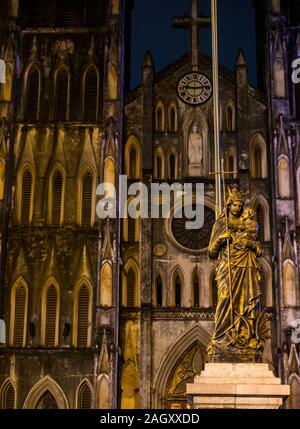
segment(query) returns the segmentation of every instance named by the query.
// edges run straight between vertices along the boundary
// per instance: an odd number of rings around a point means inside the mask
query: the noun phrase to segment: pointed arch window
[[[171,153],[169,157],[169,179],[171,180],[175,180],[176,176],[176,158],[174,153]]]
[[[33,1],[31,2],[31,6],[29,24],[30,26],[35,28],[45,26],[47,23],[47,19],[48,17],[47,12],[47,8],[49,3],[48,0],[39,0],[37,1]]]
[[[278,167],[278,175],[279,197],[283,199],[288,198],[290,198],[291,191],[290,186],[290,178],[289,163],[286,158],[282,157],[279,162]]]
[[[262,178],[262,152],[259,144],[256,144],[254,150],[254,172],[255,178]]]
[[[55,86],[55,94],[54,113],[54,117],[55,121],[63,122],[68,120],[68,116],[69,86],[69,73],[65,67],[61,67],[56,73]]]
[[[43,291],[42,316],[42,342],[45,347],[56,347],[58,344],[59,315],[59,289],[52,283],[48,284]]]
[[[38,121],[39,107],[40,81],[40,73],[34,66],[29,73],[27,83],[26,97],[25,112],[25,121],[30,122]]]
[[[82,185],[81,208],[81,226],[86,227],[91,227],[92,217],[92,205],[93,183],[93,177],[90,171],[88,171],[83,177],[82,181]]]
[[[116,66],[113,64],[109,67],[108,76],[108,99],[111,100],[117,100],[118,96],[118,74]]]
[[[127,307],[135,307],[136,299],[136,275],[133,269],[134,268],[130,268],[127,274]]]
[[[283,64],[281,62],[277,62],[275,65],[274,70],[274,87],[275,97],[282,98],[286,97],[285,80],[285,73]]]
[[[106,16],[106,12],[107,4],[106,0],[98,1],[100,0],[86,0],[86,4],[85,21],[87,27],[97,27],[101,26],[105,24]]]
[[[164,107],[161,101],[157,105],[155,113],[155,117],[156,131],[158,133],[163,133],[165,130],[165,114]]]
[[[100,305],[103,306],[111,307],[112,305],[112,297],[113,277],[112,268],[109,262],[105,262],[105,263],[102,268],[101,275],[101,282],[100,301]]]
[[[77,313],[75,316],[75,325],[77,330],[76,341],[76,346],[80,348],[84,348],[89,347],[90,343],[89,339],[90,335],[89,335],[91,320],[90,293],[89,286],[85,283],[83,283],[77,292],[77,295],[75,303],[75,310]]]
[[[162,180],[163,178],[163,158],[161,154],[162,153],[157,153],[156,156],[156,179],[158,180]]]
[[[265,230],[264,221],[265,223],[264,215],[264,211],[261,205],[259,203],[256,208],[256,214],[258,226],[258,240],[261,241],[265,241]]]
[[[8,379],[3,385],[0,392],[0,409],[14,409],[15,407],[15,390],[12,384]]]
[[[27,169],[23,172],[22,181],[21,204],[21,215],[20,217],[22,226],[27,227],[30,225],[32,217],[32,208],[33,200],[32,202],[33,191],[32,186],[33,188],[33,181],[31,172]]]
[[[195,273],[193,277],[193,306],[195,307],[199,307],[200,305],[200,286],[199,277],[197,273]]]
[[[128,219],[128,241],[129,243],[133,243],[136,242],[136,225],[137,219],[135,219],[129,216]]]
[[[78,393],[78,400],[77,398],[78,409],[91,409],[92,407],[92,393],[90,388],[87,382],[83,382],[79,388]]]
[[[181,293],[181,280],[179,275],[177,275],[175,279],[175,286],[174,290],[175,294],[175,306],[177,307],[181,307],[181,298],[182,300]]]
[[[22,282],[18,282],[12,289],[11,296],[11,317],[10,340],[10,345],[17,347],[26,347],[27,329],[28,303],[28,289],[26,284]]]
[[[235,112],[234,107],[232,102],[229,102],[226,109],[226,130],[230,132],[236,131],[235,130]]]
[[[156,280],[156,306],[158,307],[162,307],[162,296],[163,292],[162,289],[163,285],[161,276],[159,274]]]
[[[90,67],[85,76],[84,97],[84,120],[88,122],[96,122],[98,114],[98,99],[99,89],[98,75],[96,70],[94,67]]]
[[[50,192],[50,202],[51,206],[50,221],[51,226],[60,226],[62,222],[63,212],[63,177],[60,171],[58,170],[52,175],[52,180]]]
[[[170,133],[174,133],[177,132],[177,114],[176,107],[173,105],[172,104],[169,110],[169,131]]]
[[[129,178],[132,179],[137,179],[137,154],[135,145],[131,145],[129,159]]]

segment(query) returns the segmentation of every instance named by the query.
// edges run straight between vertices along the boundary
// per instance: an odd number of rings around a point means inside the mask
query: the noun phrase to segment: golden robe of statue
[[[208,251],[210,260],[216,265],[216,279],[218,291],[218,298],[215,316],[215,327],[211,343],[208,348],[208,356],[221,355],[254,355],[261,346],[256,324],[260,310],[260,297],[261,293],[260,284],[261,276],[259,268],[258,259],[262,254],[261,244],[257,240],[257,224],[253,208],[244,208],[244,195],[236,187],[229,191],[229,196],[226,201],[226,207],[214,225]],[[228,261],[228,243],[229,245],[230,265]],[[231,282],[229,280],[229,268],[230,272]],[[224,215],[227,209],[227,216]]]

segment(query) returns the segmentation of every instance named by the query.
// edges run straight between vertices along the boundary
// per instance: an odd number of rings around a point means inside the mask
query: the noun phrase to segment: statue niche
[[[194,123],[192,126],[188,136],[188,175],[193,177],[200,176],[204,176],[203,165],[203,148],[204,148],[202,135],[199,131],[198,123]]]

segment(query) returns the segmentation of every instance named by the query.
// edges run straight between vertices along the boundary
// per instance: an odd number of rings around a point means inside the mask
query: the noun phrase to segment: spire
[[[236,62],[236,67],[248,67],[247,62],[243,49],[240,48],[238,51]]]
[[[143,65],[143,68],[150,68],[154,69],[154,64],[151,50],[149,49],[148,49],[145,54]]]

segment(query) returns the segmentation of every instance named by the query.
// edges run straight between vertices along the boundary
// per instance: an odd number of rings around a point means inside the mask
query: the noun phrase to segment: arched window
[[[193,290],[193,306],[195,307],[199,307],[200,305],[200,287],[199,278],[197,273],[195,273],[193,277],[193,286],[192,284]]]
[[[175,153],[171,153],[169,157],[169,179],[172,180],[176,179],[176,158],[174,154]]]
[[[177,132],[177,114],[176,107],[173,105],[171,105],[169,109],[169,132],[172,133]]]
[[[112,305],[112,295],[113,275],[111,266],[109,262],[107,262],[103,265],[101,273],[101,284],[100,301],[100,305],[103,306],[111,307]]]
[[[237,162],[236,149],[232,146],[227,149],[225,157],[226,163],[226,167],[228,172],[236,172],[237,170]],[[233,179],[237,177],[237,173],[232,173],[226,177],[230,178],[228,179]]]
[[[38,120],[39,106],[40,82],[40,75],[37,69],[34,66],[29,73],[27,83],[26,97],[25,112],[25,121],[33,122]]]
[[[291,306],[295,306],[296,302],[296,279],[295,270],[292,264],[288,261],[284,266],[283,273],[283,285],[284,289],[283,293],[284,299],[284,306],[287,307]]]
[[[282,63],[281,62],[277,62],[274,68],[274,89],[275,97],[282,98],[286,97],[285,80],[285,76],[284,67]]]
[[[58,0],[56,3],[57,7],[56,24],[57,27],[63,27],[74,26],[76,22],[75,19],[74,0]]]
[[[133,217],[128,216],[128,240],[126,240],[130,243],[136,242],[136,225],[137,219],[131,218]]]
[[[162,279],[160,275],[159,274],[156,280],[156,306],[158,307],[162,307],[162,292],[163,294],[162,288],[163,284],[162,283]]]
[[[140,179],[141,175],[141,164],[140,149],[140,145],[139,141],[136,137],[132,136],[128,138],[128,140],[125,147],[125,170],[127,175],[129,179]]]
[[[23,172],[22,181],[21,206],[21,211],[20,215],[21,225],[27,227],[30,225],[32,217],[32,208],[33,200],[32,195],[33,197],[32,187],[33,183],[32,176],[31,172],[27,169]]]
[[[109,67],[108,78],[108,99],[111,100],[117,100],[118,96],[118,75],[116,66],[113,64]]]
[[[218,298],[218,290],[217,285],[216,274],[214,270],[211,275],[211,303],[212,307],[216,307],[217,306]]]
[[[90,67],[85,76],[84,95],[84,120],[88,122],[96,122],[98,113],[98,92],[99,94],[98,85],[99,87],[98,80],[98,76],[95,67]]]
[[[26,347],[27,327],[28,305],[28,289],[26,284],[22,281],[15,283],[12,289],[11,296],[11,314],[10,341],[10,345],[17,347]]]
[[[1,158],[0,160],[0,201],[3,200],[4,196],[5,176],[5,164],[3,160]]]
[[[65,67],[61,67],[56,73],[55,84],[55,94],[54,113],[54,117],[55,121],[63,122],[68,120],[68,114],[69,80],[69,73]]]
[[[110,388],[108,378],[106,374],[103,374],[100,379],[99,383],[98,392],[98,408],[101,409],[109,409],[110,407]]]
[[[163,179],[163,158],[161,154],[159,153],[157,153],[156,156],[156,179],[159,180]]]
[[[92,27],[99,28],[99,27],[104,25],[106,18],[106,6],[107,2],[103,0],[102,1],[96,0],[86,0],[86,17],[85,21],[87,27]]]
[[[130,149],[129,162],[129,178],[132,179],[137,179],[137,156],[136,149],[135,145],[132,145]]]
[[[77,408],[80,409],[91,409],[92,407],[92,393],[90,388],[87,382],[83,382],[79,388],[78,393],[77,404]]]
[[[261,205],[259,203],[258,206],[256,208],[256,214],[258,226],[258,240],[261,241],[265,241],[265,226],[264,211]]]
[[[165,112],[164,107],[161,101],[157,103],[157,104],[155,112],[155,119],[156,131],[157,133],[161,133],[165,131]]]
[[[232,102],[229,102],[226,109],[226,130],[230,132],[236,131],[235,130],[235,112],[234,107]]]
[[[63,212],[63,178],[61,172],[58,170],[53,174],[52,179],[49,202],[51,204],[50,223],[53,226],[60,226],[62,222]]]
[[[86,283],[82,283],[80,287],[76,292],[77,296],[75,296],[75,309],[76,313],[74,319],[75,326],[77,330],[76,337],[75,345],[80,348],[84,348],[89,347],[89,340],[90,320],[91,316],[90,297],[90,291],[88,286]]]
[[[177,275],[175,279],[175,286],[174,290],[175,294],[175,306],[177,307],[181,307],[181,298],[182,300],[181,293],[181,280],[179,275]]]
[[[251,177],[256,179],[261,178],[267,178],[268,174],[267,167],[267,158],[266,145],[265,140],[261,134],[257,134],[251,139],[250,146],[250,165]]]
[[[8,379],[2,386],[2,387],[0,391],[0,409],[14,409],[15,407],[15,390],[12,384]]]
[[[82,185],[81,208],[81,226],[86,227],[91,227],[92,215],[92,209],[93,181],[93,177],[91,171],[87,171],[83,177],[82,180]]]
[[[136,301],[136,278],[135,271],[132,269],[134,268],[130,268],[127,274],[127,307],[135,307]]]
[[[300,120],[300,83],[296,84],[295,85],[295,116],[297,120]]]
[[[284,158],[281,158],[278,165],[278,173],[279,197],[283,199],[288,198],[290,198],[291,191],[290,188],[290,182],[289,165],[288,161]]]
[[[58,344],[59,315],[59,289],[53,283],[49,283],[49,284],[45,286],[43,293],[42,302],[42,344],[46,347],[56,347]]]

